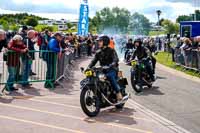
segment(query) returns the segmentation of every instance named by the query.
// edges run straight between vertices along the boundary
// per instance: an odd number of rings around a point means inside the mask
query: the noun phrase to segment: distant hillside
[[[20,13],[18,14],[0,14],[0,25],[2,21],[5,21],[9,23],[10,24],[18,24],[22,25],[26,23],[24,22],[29,18],[33,18],[37,20],[43,20],[48,18],[43,18],[38,16],[32,15],[30,15],[26,13]]]
[[[32,19],[37,20],[35,21],[41,20],[45,20],[48,18],[43,18],[38,16],[32,15],[30,13],[30,15],[26,13],[20,13],[16,14],[0,14],[0,25],[2,25],[3,29],[7,30],[11,29],[12,30],[17,30],[19,25],[26,25],[27,20]]]

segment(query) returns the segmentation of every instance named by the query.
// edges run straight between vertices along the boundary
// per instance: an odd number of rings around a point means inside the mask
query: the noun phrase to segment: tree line
[[[103,33],[107,34],[111,33],[116,34],[132,34],[149,35],[150,32],[152,28],[152,24],[149,19],[142,14],[138,13],[139,12],[132,13],[126,9],[125,8],[121,8],[115,7],[111,9],[106,7],[96,13],[94,17],[89,19],[89,27],[90,33]],[[38,28],[39,29],[50,28],[54,28],[52,27],[39,26],[37,27],[39,19],[40,20],[46,20],[49,18],[44,18],[26,13],[19,13],[17,14],[1,14],[0,17],[0,24],[3,28],[5,30],[11,30],[15,31],[19,29],[19,25],[27,25]],[[166,30],[163,32],[167,33],[174,34],[172,33],[178,34],[179,30],[179,25],[178,23],[182,21],[191,21],[195,19],[196,17],[196,20],[200,20],[200,10],[196,10],[194,14],[177,16],[176,23],[166,19],[162,19],[159,21],[159,25],[161,25]]]
[[[151,30],[153,29],[152,24],[149,19],[142,14],[141,14],[137,12],[131,14],[131,12],[126,9],[122,8],[115,7],[113,8],[103,8],[102,10],[98,11],[94,17],[90,19],[90,32],[95,33],[103,33],[124,34],[124,33],[128,34],[132,34],[149,35]],[[182,21],[190,21],[194,20],[194,16],[196,15],[196,20],[200,20],[200,11],[196,10],[194,14],[188,15],[184,15],[178,16],[175,23],[170,20],[161,18],[158,25],[164,27],[164,31],[163,31],[159,33],[174,34],[178,34],[179,32],[179,22]],[[156,16],[156,11],[155,14]]]
[[[0,17],[0,26],[1,24],[4,30],[9,30],[9,29],[14,31],[18,30],[20,24],[21,25],[26,25],[34,27],[38,25],[38,20],[44,20],[48,18],[44,18],[30,14],[30,15],[27,13],[20,13],[16,14],[1,14]]]
[[[104,8],[100,11],[95,13],[97,14],[91,19],[90,20],[90,24],[89,26],[90,32],[102,33],[125,34],[123,33],[138,34],[148,34],[148,33],[150,29],[150,21],[143,15],[138,13],[134,13],[132,14],[127,10],[128,9],[115,7],[111,9],[109,8]]]
[[[194,10],[196,11],[192,14],[188,15],[183,15],[179,16],[176,20],[178,23],[182,21],[194,21],[192,20],[200,21],[200,10]]]

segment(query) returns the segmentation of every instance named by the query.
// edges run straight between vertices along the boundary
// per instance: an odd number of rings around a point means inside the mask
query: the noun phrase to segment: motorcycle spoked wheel
[[[138,93],[142,92],[143,88],[143,86],[139,84],[137,84],[133,75],[131,75],[131,83],[132,87],[135,91],[136,92]]]
[[[81,91],[80,100],[81,107],[83,111],[86,115],[90,117],[94,117],[98,115],[100,111],[100,102],[99,98],[95,95],[94,91],[88,87],[86,87]]]

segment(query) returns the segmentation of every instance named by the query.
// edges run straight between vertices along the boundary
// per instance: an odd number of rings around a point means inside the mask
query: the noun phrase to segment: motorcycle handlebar
[[[110,67],[108,66],[103,66],[102,69],[110,69]]]

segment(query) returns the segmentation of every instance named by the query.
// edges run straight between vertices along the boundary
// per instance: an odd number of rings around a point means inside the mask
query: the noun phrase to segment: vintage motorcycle
[[[146,86],[150,88],[152,87],[153,82],[151,80],[150,76],[147,71],[145,64],[146,61],[150,61],[148,62],[151,63],[151,60],[144,58],[146,59],[138,60],[132,60],[130,63],[132,67],[131,68],[131,80],[132,88],[138,93],[142,92],[142,91],[145,85]]]
[[[124,97],[122,101],[118,102],[116,97],[116,93],[112,87],[111,83],[110,82],[107,78],[105,74],[105,72],[109,69],[111,69],[108,67],[94,67],[91,69],[84,70],[84,68],[81,68],[81,71],[85,74],[86,78],[80,82],[81,86],[80,102],[81,106],[82,109],[85,114],[90,117],[94,117],[97,116],[100,111],[101,108],[109,107],[110,106],[114,106],[118,109],[120,109],[124,107],[124,105],[128,99],[130,97],[129,96],[126,92],[126,85],[128,85],[127,79],[122,77],[122,72],[119,72],[118,77],[118,82],[121,88],[121,92]]]
[[[131,58],[135,51],[135,49],[127,49],[127,52],[125,58],[125,63],[129,63],[130,58]]]

